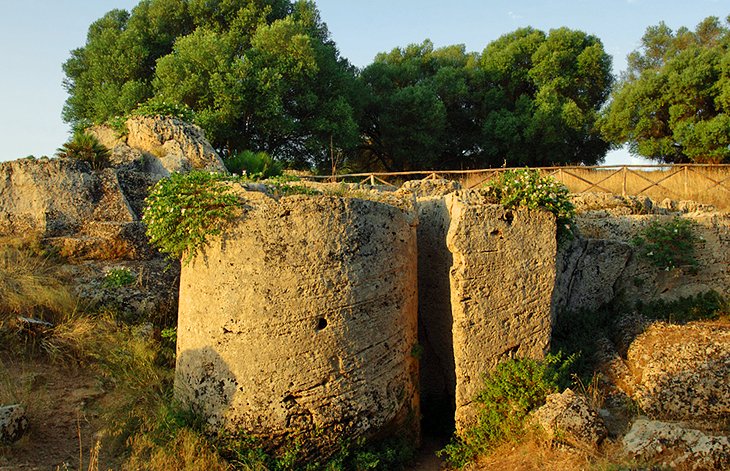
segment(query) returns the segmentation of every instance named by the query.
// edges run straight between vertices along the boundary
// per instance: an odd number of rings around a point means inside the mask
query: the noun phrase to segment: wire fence
[[[679,165],[630,165],[544,167],[532,168],[544,174],[552,176],[567,186],[572,193],[601,192],[630,196],[646,196],[656,200],[668,198],[676,200],[691,200],[715,206],[719,209],[730,210],[730,164],[681,164]],[[374,185],[398,186],[407,180],[428,179],[447,179],[459,181],[465,188],[475,188],[489,181],[502,172],[515,169],[511,167],[473,170],[385,172],[359,173],[330,176],[310,176],[306,178],[315,180],[335,182],[343,181]]]

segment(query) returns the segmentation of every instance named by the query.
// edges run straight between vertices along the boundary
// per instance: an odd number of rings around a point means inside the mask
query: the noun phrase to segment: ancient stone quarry
[[[343,438],[408,436],[417,442],[421,423],[425,432],[463,430],[473,422],[474,400],[484,378],[499,361],[516,357],[540,358],[548,351],[556,325],[566,322],[565,312],[612,312],[613,333],[597,340],[603,377],[612,393],[598,417],[578,393],[551,397],[547,408],[536,415],[550,435],[564,437],[567,430],[578,447],[594,449],[606,435],[601,423],[605,418],[610,438],[622,443],[627,455],[672,465],[710,469],[728,465],[727,425],[730,418],[728,327],[720,321],[670,325],[641,318],[636,302],[671,301],[712,290],[730,298],[730,215],[693,203],[594,194],[576,195],[575,239],[556,244],[554,216],[544,212],[502,208],[478,190],[464,190],[454,182],[428,180],[408,183],[395,192],[376,187],[314,196],[273,197],[263,184],[236,187],[248,202],[239,218],[183,268],[180,291],[176,393],[205,416],[211,430],[242,431],[264,440],[271,449],[298,442],[306,454],[324,456],[337,450]],[[223,170],[222,163],[198,129],[172,119],[135,118],[127,122],[128,134],[120,138],[108,127],[93,130],[113,151],[111,167],[95,172],[84,162],[56,159],[22,160],[0,164],[0,237],[34,237],[57,249],[68,261],[65,267],[83,298],[133,311],[133,319],[177,313],[177,271],[148,245],[140,219],[150,185],[170,172],[194,169]],[[697,236],[697,267],[661,270],[639,255],[631,239],[652,220],[689,219]],[[103,287],[103,273],[122,266],[136,278],[134,286],[111,290]],[[621,422],[611,405],[618,402],[638,405],[649,418]]]
[[[308,455],[326,456],[338,450],[343,440],[376,436],[408,436],[417,441],[420,415],[418,401],[416,239],[415,216],[396,207],[376,201],[325,196],[289,196],[278,201],[260,192],[247,192],[248,207],[240,219],[183,268],[181,277],[176,380],[177,396],[207,417],[211,430],[245,431],[271,447],[297,442]]]

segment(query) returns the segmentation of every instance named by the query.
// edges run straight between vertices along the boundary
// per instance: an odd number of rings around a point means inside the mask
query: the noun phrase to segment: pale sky
[[[625,68],[627,54],[637,47],[646,27],[663,21],[674,30],[684,25],[692,29],[706,16],[717,16],[724,20],[730,12],[730,2],[725,0],[410,0],[316,0],[319,10],[343,56],[360,68],[368,65],[377,53],[430,38],[436,47],[464,43],[468,51],[482,51],[487,44],[502,35],[525,25],[546,31],[563,26],[597,35],[603,42],[606,51],[613,56],[616,75]],[[131,9],[138,0],[0,0],[0,65],[0,162],[32,155],[51,155],[68,139],[68,127],[61,119],[62,106],[67,96],[62,86],[63,75],[61,65],[69,56],[69,51],[84,45],[88,25],[113,8]],[[638,163],[624,151],[617,151],[608,156],[606,163]]]

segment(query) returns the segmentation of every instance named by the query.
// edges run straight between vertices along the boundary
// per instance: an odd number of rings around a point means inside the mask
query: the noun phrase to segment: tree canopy
[[[64,68],[69,96],[64,109],[64,118],[72,124],[90,122],[101,123],[114,116],[129,113],[145,101],[156,100],[187,106],[195,112],[197,121],[217,148],[227,153],[250,149],[266,151],[293,164],[321,160],[327,155],[327,143],[333,142],[342,148],[353,148],[357,143],[358,133],[349,97],[354,86],[355,70],[339,54],[313,2],[276,0],[142,0],[130,13],[115,9],[91,25],[85,46],[73,51]]]
[[[377,165],[387,169],[428,168],[468,168],[507,165],[550,165],[568,163],[595,163],[601,160],[609,147],[596,126],[600,108],[608,97],[612,83],[611,60],[596,37],[564,28],[553,30],[548,34],[528,27],[506,35],[488,45],[482,53],[467,53],[463,45],[435,49],[430,40],[378,55],[373,64],[364,69],[359,77],[367,92],[361,123],[364,140],[362,157],[368,166]]]
[[[648,28],[643,36],[640,48],[628,56],[628,68],[613,93],[612,99],[601,125],[605,135],[616,144],[628,143],[631,152],[662,162],[673,163],[730,163],[730,29],[715,17],[709,17],[699,24],[694,31],[682,27],[674,32],[663,23]],[[725,20],[730,26],[730,16]]]
[[[337,163],[351,169],[451,169],[480,167],[598,163],[610,147],[606,135],[617,141],[622,139],[616,119],[605,118],[602,135],[597,124],[612,86],[611,60],[598,37],[563,27],[546,33],[532,28],[521,28],[488,44],[482,52],[468,52],[462,44],[436,48],[429,40],[379,54],[370,65],[359,71],[341,57],[312,0],[142,0],[131,12],[112,10],[90,26],[85,45],[73,51],[64,66],[68,96],[63,115],[73,125],[103,122],[151,104],[162,103],[191,109],[196,123],[202,126],[214,146],[226,155],[242,151],[265,151],[286,164],[327,168]],[[659,32],[652,50],[634,57],[632,77],[637,80],[668,62],[659,49],[663,33]],[[708,130],[700,136],[694,127],[684,127],[685,139],[710,145],[707,137],[723,125],[720,118],[711,124],[700,121]],[[726,43],[726,31],[708,26],[700,34],[705,42]],[[727,81],[729,62],[715,53],[714,60]],[[617,92],[611,111],[620,112],[621,96]],[[672,112],[689,115],[690,102]],[[730,103],[730,91],[722,96]]]

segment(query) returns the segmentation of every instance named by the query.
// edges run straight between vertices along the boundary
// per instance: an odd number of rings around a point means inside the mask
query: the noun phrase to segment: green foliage
[[[486,376],[483,389],[474,400],[477,405],[477,423],[460,436],[454,438],[439,454],[453,466],[462,467],[477,456],[488,453],[502,442],[519,439],[525,432],[525,419],[530,411],[544,404],[546,396],[568,386],[569,382],[569,370],[574,360],[573,356],[566,359],[559,355],[549,355],[542,361],[527,359],[513,359],[500,363],[492,373]]]
[[[231,173],[244,176],[249,179],[254,180],[266,179],[281,176],[283,171],[283,167],[282,163],[271,158],[269,154],[265,152],[255,152],[246,150],[235,154],[224,159],[224,163],[226,167]]]
[[[415,457],[414,445],[403,438],[387,439],[370,443],[363,439],[359,439],[353,442],[343,442],[338,452],[326,461],[314,460],[306,460],[299,445],[294,441],[282,449],[277,456],[265,451],[265,444],[245,434],[221,433],[214,441],[217,451],[236,468],[249,469],[264,469],[268,471],[366,471],[370,470],[391,471],[400,470]]]
[[[730,303],[723,298],[720,294],[715,291],[710,291],[692,296],[682,297],[673,301],[669,301],[657,300],[643,303],[640,299],[637,305],[637,310],[644,316],[650,319],[661,320],[673,323],[683,323],[701,320],[713,320],[730,315]]]
[[[575,209],[569,198],[569,189],[553,178],[548,176],[543,177],[538,170],[521,169],[502,172],[498,177],[487,184],[488,191],[499,200],[500,204],[508,208],[517,207],[525,207],[531,209],[541,209],[552,213],[560,220],[567,221],[573,218]]]
[[[520,207],[544,210],[550,212],[556,216],[558,238],[572,237],[572,220],[576,209],[569,198],[569,190],[562,184],[550,176],[541,176],[538,170],[523,169],[513,171],[511,170],[502,172],[498,177],[486,184],[487,191],[501,204],[507,208]]]
[[[109,164],[109,160],[111,153],[108,148],[101,144],[94,135],[82,131],[78,131],[73,134],[72,138],[61,147],[57,149],[56,156],[60,158],[69,158],[84,161],[89,163],[93,169],[97,170],[105,167]]]
[[[628,56],[628,69],[616,88],[601,124],[604,135],[616,144],[628,143],[632,153],[662,162],[676,162],[715,163],[730,162],[730,62],[727,57],[730,52],[730,29],[715,17],[707,17],[692,31],[683,27],[674,32],[663,23],[648,28],[642,39],[641,48]]]
[[[269,0],[265,1],[143,0],[130,12],[113,10],[90,26],[85,45],[73,51],[64,65],[65,87],[69,94],[64,110],[64,119],[71,123],[83,122],[103,123],[113,116],[129,114],[141,104],[143,113],[174,115],[190,121],[187,107],[194,112],[196,120],[216,148],[230,154],[246,149],[263,149],[295,166],[326,159],[330,145],[339,150],[355,149],[359,137],[352,104],[355,70],[340,56],[312,1]]]
[[[695,257],[695,248],[698,238],[694,233],[692,221],[678,216],[670,220],[664,221],[657,219],[652,220],[647,226],[640,230],[638,235],[631,240],[637,248],[641,257],[647,260],[660,269],[669,271],[676,268],[685,267],[696,269],[698,263]]]
[[[175,258],[185,257],[184,262],[188,263],[193,257],[198,249],[205,245],[208,236],[220,234],[226,222],[235,218],[239,209],[243,207],[243,201],[239,196],[232,194],[226,181],[231,179],[225,175],[195,171],[187,174],[174,174],[156,184],[147,198],[143,221],[147,227],[147,234],[152,244],[156,245],[161,251]]]
[[[161,116],[166,117],[174,117],[189,123],[193,123],[195,120],[195,114],[190,108],[183,104],[168,102],[158,99],[153,98],[139,105],[132,113],[133,115],[151,117]]]
[[[117,288],[127,286],[134,282],[136,280],[136,276],[127,268],[116,268],[108,271],[104,278],[103,286],[106,288]]]
[[[121,138],[127,136],[129,131],[126,126],[127,116],[113,116],[107,120],[105,124],[113,130],[118,138]]]

